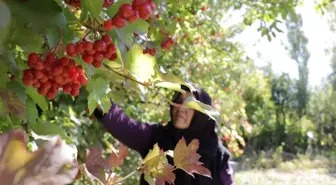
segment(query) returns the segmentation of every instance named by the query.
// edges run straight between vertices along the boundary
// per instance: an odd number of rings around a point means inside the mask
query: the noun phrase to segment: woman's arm
[[[101,110],[97,109],[94,112],[95,117],[101,122],[102,122],[105,127],[110,134],[128,147],[137,151],[142,155],[146,153],[150,146],[149,145],[151,141],[151,137],[153,132],[153,126],[146,123],[143,123],[130,118],[114,103],[112,101],[112,105],[108,113],[102,114]]]
[[[220,171],[220,175],[221,185],[235,185],[234,181],[233,170],[231,166],[230,166],[228,161],[227,161],[224,166]]]

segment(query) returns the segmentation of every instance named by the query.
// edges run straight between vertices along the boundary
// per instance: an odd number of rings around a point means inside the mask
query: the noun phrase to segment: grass
[[[313,158],[305,155],[298,155],[296,159],[288,161],[282,162],[282,161],[277,164],[276,167],[268,168],[249,168],[241,169],[235,173],[235,177],[236,185],[336,185],[336,160],[327,158],[322,156],[318,156]],[[259,159],[253,162],[258,163]]]

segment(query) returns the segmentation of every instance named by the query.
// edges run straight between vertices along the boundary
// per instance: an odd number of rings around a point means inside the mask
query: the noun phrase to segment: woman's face
[[[172,113],[173,118],[172,118],[174,126],[179,129],[185,129],[189,127],[193,116],[194,114],[194,110],[180,107],[177,107],[173,106]],[[179,97],[175,102],[176,103],[182,104],[184,101],[188,96],[192,96],[191,93],[187,92],[188,93],[182,94]]]

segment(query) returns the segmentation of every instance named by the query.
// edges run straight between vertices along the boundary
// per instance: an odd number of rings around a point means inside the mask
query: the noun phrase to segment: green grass
[[[279,163],[276,168],[264,169],[246,169],[235,173],[235,180],[237,185],[336,185],[336,161],[328,159],[329,158],[319,156],[312,159],[309,156],[299,155],[298,158],[293,160]]]

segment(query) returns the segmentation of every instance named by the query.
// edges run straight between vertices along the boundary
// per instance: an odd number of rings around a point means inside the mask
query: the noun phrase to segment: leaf
[[[157,72],[158,76],[154,81],[154,85],[160,87],[162,87],[177,91],[182,92],[180,93],[185,93],[186,91],[182,89],[181,88],[181,84],[182,84],[186,85],[185,81],[177,76],[176,76],[172,73],[171,72],[167,73],[163,73]]]
[[[172,35],[175,33],[177,26],[177,22],[174,18],[174,21],[173,19],[167,27],[168,32]]]
[[[35,124],[38,117],[38,113],[36,108],[35,103],[30,97],[28,97],[26,103],[27,114],[28,120],[30,124]]]
[[[4,105],[4,110],[8,110],[7,111],[2,113],[4,114],[11,113],[20,118],[24,120],[25,120],[26,117],[25,106],[19,99],[15,93],[13,92],[9,92],[8,89],[0,89],[0,97],[2,98]]]
[[[136,44],[131,48],[127,54],[126,58],[126,62],[125,66],[139,81],[146,82],[152,78],[154,76],[155,72],[154,68],[156,61],[154,57],[148,54],[143,54],[143,51],[140,45]]]
[[[82,0],[81,2],[85,8],[86,9],[88,10],[93,17],[94,18],[98,18],[100,15],[101,10],[103,6],[104,0]]]
[[[198,150],[199,146],[199,142],[197,139],[193,139],[189,145],[187,146],[186,142],[184,138],[180,139],[176,146],[174,150],[174,163],[176,167],[183,170],[190,175],[194,177],[193,173],[196,173],[211,178],[211,172],[206,168],[203,165],[199,160],[201,156],[197,153],[195,152]]]
[[[9,52],[5,53],[1,55],[0,56],[0,61],[2,62],[9,67],[10,71],[14,74],[18,76],[19,72],[19,69],[13,56],[12,53],[7,53]]]
[[[97,78],[91,79],[87,85],[88,90],[90,93],[88,97],[88,102],[89,114],[92,114],[97,104],[101,107],[104,113],[108,112],[109,108],[110,110],[111,103],[110,99],[107,96],[107,95],[110,91],[111,90],[109,86],[109,81],[99,77]]]
[[[26,87],[27,94],[32,98],[35,103],[37,103],[42,110],[45,111],[48,109],[48,105],[45,97],[37,93],[36,89],[35,89],[29,86],[30,87]]]
[[[185,100],[183,105],[189,108],[194,109],[203,113],[207,115],[211,118],[216,121],[218,121],[220,114],[216,109],[209,105],[203,103],[197,100],[192,96],[188,96]]]
[[[48,142],[41,148],[34,152],[28,152],[26,146],[26,135],[22,129],[17,129],[0,135],[0,174],[1,184],[12,185],[38,185],[42,184],[55,185],[65,185],[72,182],[78,171],[76,163],[72,162],[74,161],[72,154],[68,152],[68,147],[62,140],[57,137],[55,137]]]
[[[85,164],[88,171],[90,173],[100,180],[101,182],[106,183],[106,180],[104,168],[105,162],[103,158],[102,157],[102,153],[100,148],[96,147],[91,147],[93,148],[90,148]]]
[[[155,144],[153,150],[150,151],[142,162],[144,166],[144,172],[145,176],[149,175],[155,179],[156,184],[164,185],[165,181],[166,182],[170,184],[174,184],[175,179],[175,175],[173,172],[174,169],[172,165],[169,164],[167,159],[163,150],[160,150],[158,144]],[[149,183],[152,183],[150,178],[146,178],[149,180]]]
[[[6,38],[7,34],[9,30],[11,17],[9,8],[8,7],[5,2],[1,1],[0,2],[0,36],[0,54],[4,51],[3,46],[3,42]]]
[[[124,27],[120,29],[123,32],[127,34],[131,34],[130,35],[134,33],[135,32],[139,34],[144,34],[148,32],[149,25],[145,20],[139,19],[134,22],[130,24],[128,24]]]
[[[105,164],[107,164],[106,168],[109,169],[111,169],[115,167],[118,167],[123,164],[125,158],[127,157],[128,153],[127,147],[125,145],[121,144],[119,150],[118,154],[113,151],[112,151],[111,155],[107,158]]]
[[[50,136],[60,136],[68,142],[72,142],[71,138],[67,136],[65,131],[64,130],[64,129],[57,125],[49,122],[44,122],[46,123],[38,123],[32,124],[31,128],[37,135]]]
[[[7,87],[8,89],[16,94],[22,103],[25,103],[26,101],[27,96],[25,86],[24,88],[23,84],[17,81],[12,80],[7,83]]]

